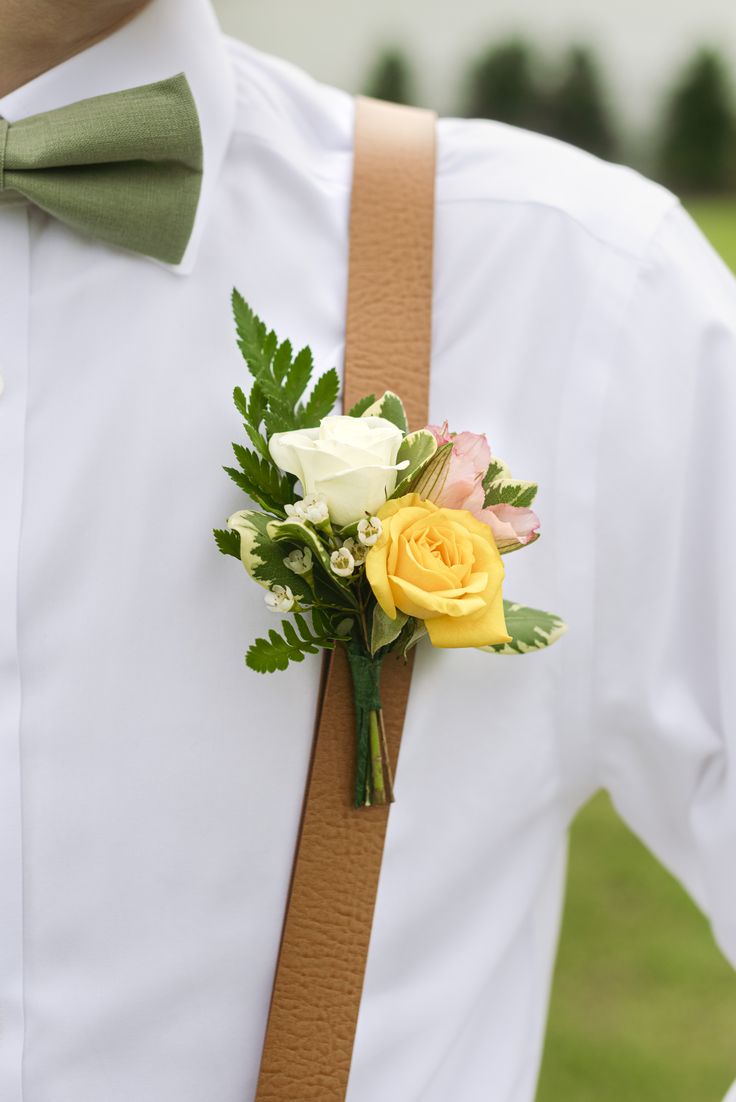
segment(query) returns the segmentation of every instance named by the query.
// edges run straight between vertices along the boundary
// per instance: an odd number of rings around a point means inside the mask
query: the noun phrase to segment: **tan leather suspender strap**
[[[432,275],[435,177],[435,114],[430,111],[393,105],[358,96],[355,138],[355,159],[350,227],[350,255],[345,358],[345,410],[363,395],[393,390],[403,398],[411,429],[427,424],[432,308]]]
[[[352,688],[345,654],[340,647],[328,657],[324,686],[255,1102],[345,1102],[388,816],[386,806],[355,810],[350,802],[355,757]],[[352,194],[344,396],[345,410],[364,394],[395,390],[404,400],[412,427],[426,425],[430,360],[435,159],[435,114],[358,97],[356,105],[355,155]],[[382,696],[391,760],[396,768],[412,666],[392,657],[383,663]]]

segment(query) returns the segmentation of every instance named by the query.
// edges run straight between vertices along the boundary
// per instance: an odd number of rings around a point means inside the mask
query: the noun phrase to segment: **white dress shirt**
[[[204,188],[191,246],[178,270],[93,242],[6,193],[0,207],[0,677],[0,1098],[5,1102],[249,1102],[255,1087],[313,729],[320,658],[266,677],[245,668],[243,652],[273,621],[257,588],[234,559],[220,557],[210,532],[247,501],[222,471],[243,431],[230,392],[249,379],[235,342],[228,297],[234,284],[281,337],[312,346],[320,369],[343,363],[354,101],[283,61],[222,37],[206,0],[156,0],[119,32],[0,100],[9,121],[90,96],[186,72],[199,109],[205,148]],[[734,478],[736,465],[736,282],[672,193],[635,172],[500,122],[445,119],[439,121],[431,415],[453,429],[483,432],[517,475],[540,481],[541,541],[507,560],[506,595],[563,614],[571,630],[551,651],[521,659],[419,647],[389,828],[347,1102],[531,1102],[535,1092],[563,892],[567,828],[576,810],[600,785],[609,788],[621,814],[708,913],[722,950],[736,963],[736,603]]]

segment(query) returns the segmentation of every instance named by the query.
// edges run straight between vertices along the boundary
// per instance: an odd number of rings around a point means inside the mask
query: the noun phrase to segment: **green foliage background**
[[[730,67],[716,50],[700,49],[669,96],[663,127],[660,170],[663,181],[677,191],[684,189],[701,192],[725,190],[736,186],[736,119],[734,115]]]
[[[580,813],[572,831],[568,890],[538,1102],[721,1102],[736,1076],[736,975],[717,949],[707,922],[679,886],[617,818],[607,795],[600,794]],[[691,202],[687,207],[736,273],[736,199]]]
[[[466,59],[458,93],[457,114],[473,118],[487,118],[553,136],[609,160],[627,163],[680,193],[705,195],[732,194],[736,188],[736,80],[720,45],[693,44],[693,51],[685,64],[675,69],[658,105],[656,123],[637,135],[622,128],[617,116],[615,91],[626,74],[609,71],[599,48],[583,41],[572,41],[563,53],[544,42],[517,35],[491,41]],[[410,51],[394,45],[380,53],[366,84],[367,94],[396,102],[415,102],[413,57]]]

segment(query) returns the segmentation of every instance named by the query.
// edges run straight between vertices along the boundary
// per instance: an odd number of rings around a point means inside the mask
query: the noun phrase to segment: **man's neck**
[[[5,95],[42,73],[108,36],[135,16],[150,0],[0,0],[0,97]]]

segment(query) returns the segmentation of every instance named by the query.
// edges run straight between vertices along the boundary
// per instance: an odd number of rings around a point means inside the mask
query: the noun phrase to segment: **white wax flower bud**
[[[292,516],[309,522],[316,526],[329,521],[329,513],[325,495],[320,493],[312,493],[290,505],[285,505],[285,510],[288,516]]]
[[[286,567],[298,575],[305,575],[311,571],[313,559],[312,552],[308,547],[303,549],[293,549],[283,560]]]
[[[359,543],[357,543],[353,537],[349,537],[342,542],[342,549],[349,551],[353,558],[356,566],[360,566],[364,563],[368,550],[368,548]]]
[[[343,577],[347,577],[353,574],[355,567],[355,561],[352,554],[344,546],[337,550],[332,552],[330,559],[331,568],[334,574]]]
[[[265,594],[264,598],[267,608],[274,613],[286,613],[292,610],[295,604],[295,598],[293,593],[289,586],[274,585],[270,591]]]
[[[376,516],[364,519],[359,522],[357,527],[358,541],[366,547],[372,547],[378,540],[382,533],[382,524],[380,519]]]
[[[318,525],[323,524],[329,521],[329,514],[326,496],[320,492],[307,495],[303,500],[302,505],[307,520],[314,525]]]

